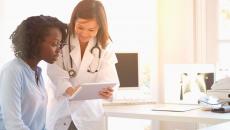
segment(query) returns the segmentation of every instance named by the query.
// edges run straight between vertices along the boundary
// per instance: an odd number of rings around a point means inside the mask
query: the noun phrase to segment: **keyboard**
[[[152,104],[156,103],[152,100],[146,99],[127,99],[123,100],[115,100],[111,102],[106,102],[108,101],[103,102],[103,105],[105,106],[109,106],[124,105],[135,105],[148,104]]]

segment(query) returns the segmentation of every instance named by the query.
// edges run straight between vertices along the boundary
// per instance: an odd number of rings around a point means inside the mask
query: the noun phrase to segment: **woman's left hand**
[[[113,91],[112,87],[108,87],[103,89],[98,93],[103,97],[101,98],[108,99],[111,97],[112,97],[113,93]]]

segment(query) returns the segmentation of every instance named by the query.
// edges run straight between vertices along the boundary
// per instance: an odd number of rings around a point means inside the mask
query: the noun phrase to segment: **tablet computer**
[[[103,82],[99,83],[85,83],[81,84],[79,89],[68,99],[73,100],[84,100],[97,99],[101,99],[103,98],[99,95],[99,91],[100,91],[104,88],[110,87],[114,88],[117,84],[112,82]]]

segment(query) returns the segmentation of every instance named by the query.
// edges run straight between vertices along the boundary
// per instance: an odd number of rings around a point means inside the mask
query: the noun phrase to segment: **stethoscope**
[[[91,73],[95,73],[99,71],[100,66],[101,50],[101,49],[98,44],[98,40],[97,39],[95,46],[92,47],[90,51],[92,55],[93,53],[94,57],[94,58],[91,63],[88,67],[87,72]],[[69,68],[68,73],[71,78],[76,77],[77,73],[76,70],[73,69],[73,60],[70,54],[71,50],[72,52],[71,47],[70,36],[69,34],[68,41],[68,48],[70,63],[70,70]],[[64,60],[63,61],[64,63]]]

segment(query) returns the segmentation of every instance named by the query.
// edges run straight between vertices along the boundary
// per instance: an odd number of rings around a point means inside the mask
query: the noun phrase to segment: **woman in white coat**
[[[112,46],[108,32],[108,28],[105,11],[102,3],[96,0],[81,0],[74,9],[71,18],[69,26],[69,36],[67,39],[67,45],[63,47],[61,51],[63,53],[55,64],[49,64],[47,68],[48,77],[51,81],[48,88],[49,92],[48,94],[49,98],[47,117],[47,130],[105,130],[105,125],[104,112],[101,100],[97,99],[93,100],[75,101],[69,101],[68,97],[72,95],[78,88],[81,83],[110,82],[115,82],[119,84],[119,82],[115,66],[117,60],[112,48]],[[113,89],[109,86],[99,92],[103,99],[110,99],[113,95]]]

